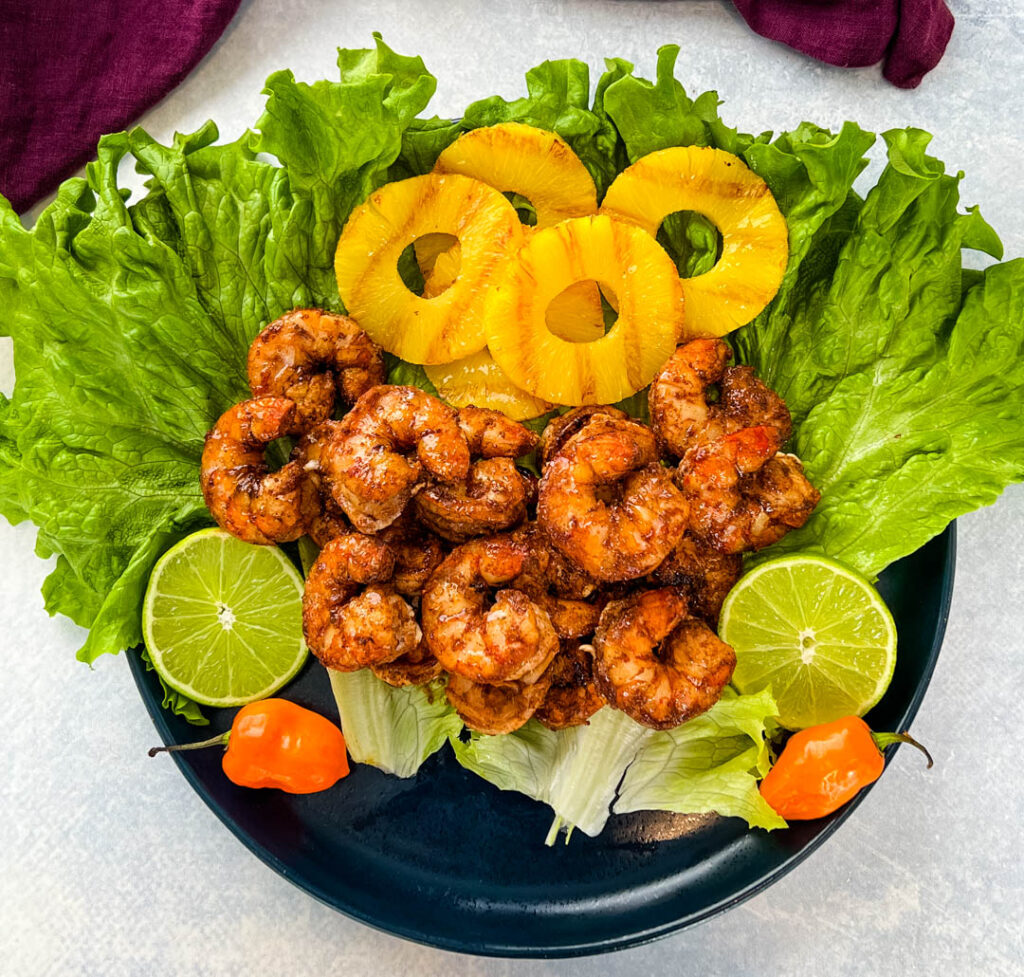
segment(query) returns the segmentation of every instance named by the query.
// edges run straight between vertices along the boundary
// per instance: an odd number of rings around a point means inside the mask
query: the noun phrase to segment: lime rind
[[[879,702],[890,684],[895,666],[897,640],[895,624],[888,608],[873,586],[858,573],[827,557],[794,554],[761,564],[743,578],[729,594],[722,608],[720,634],[737,652],[737,668],[732,681],[742,693],[753,693],[770,686],[779,706],[781,725],[795,730],[850,714],[863,715]],[[804,650],[804,635],[812,635],[812,651]]]
[[[221,529],[211,528],[194,533],[177,543],[157,563],[150,578],[143,604],[143,636],[154,667],[168,686],[202,705],[217,707],[238,706],[273,694],[294,678],[308,657],[301,626],[302,577],[286,555],[276,547],[259,547],[239,541]],[[224,608],[231,614],[225,625]]]

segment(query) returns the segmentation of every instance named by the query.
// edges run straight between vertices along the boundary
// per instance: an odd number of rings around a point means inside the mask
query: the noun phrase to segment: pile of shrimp
[[[327,668],[346,672],[366,668],[395,687],[444,680],[445,693],[468,727],[491,735],[513,732],[533,717],[553,730],[583,724],[606,705],[653,729],[673,728],[712,707],[732,677],[736,655],[714,632],[723,600],[742,572],[742,554],[768,545],[805,523],[820,498],[795,456],[781,451],[792,428],[787,406],[746,367],[729,365],[730,349],[719,339],[696,339],[678,347],[649,387],[650,426],[610,406],[579,407],[553,418],[539,436],[497,411],[467,407],[456,410],[417,388],[387,385],[381,350],[346,316],[306,309],[292,311],[264,329],[249,349],[248,370],[253,397],[227,410],[207,436],[202,462],[202,490],[211,513],[225,530],[252,544],[272,544],[309,536],[321,549],[304,585],[303,624],[307,645]],[[290,459],[274,471],[264,457],[269,444],[283,437],[292,440]],[[516,463],[527,455],[539,458],[539,479]]]

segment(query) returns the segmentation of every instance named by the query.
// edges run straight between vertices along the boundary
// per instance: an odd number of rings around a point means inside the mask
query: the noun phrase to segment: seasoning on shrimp
[[[619,409],[611,406],[601,405],[584,405],[572,409],[563,414],[554,416],[546,426],[541,436],[542,461],[545,466],[595,415],[604,415],[626,421],[629,415]]]
[[[433,533],[418,524],[408,514],[404,516],[377,534],[377,538],[386,543],[394,555],[395,567],[390,583],[397,592],[408,597],[419,596],[430,577],[444,559],[446,552],[442,541]]]
[[[670,554],[650,575],[650,580],[660,586],[672,586],[686,596],[691,613],[716,627],[722,605],[729,592],[742,575],[743,561],[741,554],[721,554],[704,538],[688,530]]]
[[[397,519],[415,493],[423,486],[428,473],[441,482],[456,483],[466,478],[470,461],[468,444],[458,425],[456,411],[415,387],[380,385],[366,392],[346,415],[322,453],[321,466],[329,492],[359,531],[370,533],[385,528]]]
[[[720,552],[728,554],[760,549],[781,539],[789,530],[804,525],[820,498],[820,494],[805,477],[799,460],[791,455],[777,455],[780,438],[775,428],[760,426],[743,429],[688,451],[679,467],[683,490],[691,506],[691,527]]]
[[[791,418],[784,401],[757,378],[750,367],[726,367],[732,351],[721,339],[696,339],[678,347],[656,376],[649,389],[648,400],[652,425],[660,443],[672,454],[681,457],[691,448],[751,426],[768,426],[777,430],[781,444],[791,433]],[[708,393],[717,384],[719,395],[716,403],[709,402]]]
[[[315,486],[306,478],[300,463],[290,462],[272,473],[264,458],[264,451],[269,442],[296,433],[296,408],[293,400],[277,397],[262,397],[238,403],[223,413],[206,437],[201,462],[201,487],[207,507],[220,527],[245,542],[263,544],[295,540],[305,532],[307,523],[319,512],[320,505]]]
[[[393,687],[403,687],[413,685],[425,685],[442,675],[442,666],[429,650],[422,639],[416,647],[390,662],[371,664],[370,667],[375,676]]]
[[[538,677],[558,651],[558,639],[547,613],[520,590],[512,589],[511,582],[520,575],[529,556],[529,545],[511,533],[469,542],[455,549],[435,571],[421,597],[422,628],[429,648],[447,670],[477,683],[494,684]]]
[[[734,650],[718,638],[705,623],[687,615],[686,599],[671,587],[634,594],[623,600],[610,603],[603,611],[594,641],[597,686],[612,706],[623,711],[637,722],[655,729],[668,729],[696,716],[713,706],[730,680],[736,661]]]
[[[265,327],[250,346],[247,367],[249,381],[254,397],[270,395],[289,397],[297,403],[299,427],[305,432],[330,417],[337,392],[346,403],[352,404],[367,390],[385,380],[383,353],[350,317],[314,309],[293,309]]]
[[[588,724],[590,717],[607,704],[596,683],[592,650],[586,650],[577,642],[564,642],[562,649],[552,662],[545,674],[551,683],[542,704],[534,714],[534,718],[548,728],[554,730]]]
[[[475,683],[458,674],[451,674],[446,685],[446,697],[468,728],[485,734],[496,735],[511,733],[523,726],[543,703],[550,681],[545,675],[530,683],[521,681],[496,684],[483,684]]]
[[[299,464],[308,480],[314,488],[319,502],[316,512],[307,520],[306,533],[321,548],[331,539],[349,532],[349,525],[344,513],[326,490],[321,470],[321,459],[323,448],[336,433],[339,422],[327,420],[311,429],[299,439],[292,451],[291,460]]]
[[[535,603],[546,611],[560,639],[573,639],[589,637],[594,631],[607,598],[599,591],[597,582],[574,565],[554,547],[535,522],[517,530],[517,536],[527,542],[529,554],[522,573],[510,584],[528,595]]]
[[[562,552],[590,575],[602,581],[620,581],[642,576],[661,563],[682,536],[687,526],[688,506],[668,471],[659,464],[657,446],[652,430],[636,422],[599,414],[593,417],[546,465],[539,487],[537,517],[539,525]]]
[[[531,478],[517,468],[514,459],[535,449],[539,440],[533,432],[497,411],[472,407],[459,410],[458,422],[474,460],[464,481],[452,484],[430,482],[415,498],[416,515],[421,522],[442,537],[453,542],[463,542],[472,537],[496,533],[516,525],[525,519],[534,489]]]
[[[303,600],[303,628],[305,639],[314,655],[328,668],[340,671],[353,671],[366,666],[391,661],[414,650],[420,643],[422,634],[412,609],[388,584],[394,569],[394,555],[382,541],[355,532],[331,540],[324,546],[307,577]],[[370,584],[359,594],[360,585]]]

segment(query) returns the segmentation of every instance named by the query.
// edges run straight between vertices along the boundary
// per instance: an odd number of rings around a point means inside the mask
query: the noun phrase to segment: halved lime
[[[770,686],[779,707],[781,725],[791,729],[801,729],[853,714],[862,716],[880,700],[891,680],[896,661],[897,637],[893,618],[879,594],[864,577],[834,561],[816,556],[796,555],[765,562],[743,577],[726,598],[720,620],[720,637],[734,648],[738,661],[732,681],[741,693],[754,693]]]
[[[219,707],[241,705],[275,693],[297,673],[308,655],[302,632],[302,579],[292,563],[278,547],[250,545],[217,528],[193,533],[170,549],[157,563],[150,578],[143,605],[143,635],[153,665],[166,684],[203,705]]]

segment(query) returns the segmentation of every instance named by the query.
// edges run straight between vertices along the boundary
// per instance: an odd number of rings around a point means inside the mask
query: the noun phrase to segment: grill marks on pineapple
[[[546,400],[562,404],[607,403],[619,400],[647,384],[674,347],[682,319],[682,290],[674,263],[651,236],[639,227],[600,216],[574,219],[532,234],[505,277],[488,310],[488,341],[493,357],[515,384]],[[570,342],[555,335],[547,328],[546,311],[549,301],[573,283],[586,280],[604,281],[618,292],[619,318],[610,332],[589,342]]]
[[[334,260],[340,295],[349,312],[376,342],[393,354],[413,363],[441,363],[474,353],[485,347],[483,318],[489,283],[497,279],[520,245],[523,234],[516,210],[497,190],[459,174],[430,174],[385,185],[353,212],[342,233]],[[451,234],[460,240],[461,270],[452,285],[434,298],[416,296],[406,288],[396,268],[403,250],[422,236],[434,233]]]
[[[501,191],[517,193],[530,201],[537,212],[537,229],[555,225],[566,219],[593,214],[597,211],[596,187],[587,169],[569,146],[557,134],[520,123],[510,122],[472,130],[464,134],[441,153],[435,165],[435,172],[458,173],[480,180]]]
[[[675,147],[647,155],[621,173],[609,189],[600,212],[634,223],[654,236],[667,215],[681,211],[695,211],[716,224],[723,237],[722,255],[716,265],[705,274],[681,281],[686,303],[684,336],[720,336],[750,321],[769,303],[780,285],[788,259],[788,228],[767,185],[737,157],[720,150],[703,147]]]

